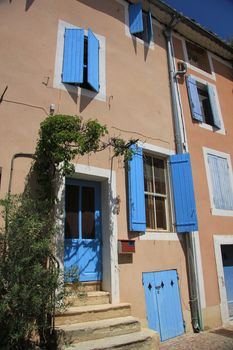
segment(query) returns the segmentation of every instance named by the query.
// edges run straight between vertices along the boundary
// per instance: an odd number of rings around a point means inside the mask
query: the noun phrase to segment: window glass
[[[65,209],[66,213],[65,224],[65,238],[69,239],[73,239],[78,238],[79,230],[78,232],[79,223],[79,219],[78,215],[79,209],[79,188],[78,186],[70,185],[66,185],[65,196]]]
[[[168,194],[166,174],[166,161],[161,158],[152,156],[146,153],[143,158],[144,160],[144,175],[145,195],[146,217],[146,225],[148,229],[157,230],[168,230],[168,212],[167,208],[168,202]]]
[[[197,88],[199,100],[203,118],[203,122],[207,124],[212,126],[214,125],[212,109],[211,108],[209,96],[207,89],[207,86],[201,83],[197,82]]]
[[[95,237],[95,189],[91,187],[83,187],[82,190],[82,238],[85,239],[94,239]]]

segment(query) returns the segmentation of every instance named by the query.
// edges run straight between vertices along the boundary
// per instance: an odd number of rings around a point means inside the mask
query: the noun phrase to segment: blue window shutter
[[[97,92],[99,92],[99,41],[90,29],[88,29],[88,59],[87,76],[87,80],[91,87]]]
[[[202,114],[201,107],[198,94],[197,85],[195,79],[189,76],[186,76],[186,81],[188,92],[189,99],[191,111],[192,113],[192,118],[200,122],[203,122],[203,118]]]
[[[129,25],[130,33],[133,34],[143,32],[143,19],[142,10],[142,6],[141,2],[138,3],[129,5]]]
[[[170,159],[171,176],[172,180],[173,192],[174,203],[176,219],[176,228],[177,232],[189,232],[198,230],[195,199],[191,166],[190,157],[188,153],[185,154],[179,154],[171,156]]]
[[[146,232],[145,202],[144,193],[144,176],[143,159],[142,148],[133,145],[132,148],[135,153],[132,158],[128,165],[128,189],[129,211],[129,231],[137,231]]]
[[[216,128],[221,129],[221,123],[217,107],[216,101],[216,97],[214,89],[211,85],[207,84],[207,86],[210,102],[211,107],[213,116],[213,123]]]
[[[153,35],[153,31],[152,18],[151,12],[149,10],[147,19],[148,23],[148,42],[149,44],[152,39]]]
[[[84,54],[84,29],[65,29],[64,46],[63,60],[62,81],[64,83],[83,83]]]
[[[229,210],[233,210],[233,191],[231,183],[230,175],[230,171],[227,159],[213,154],[208,154],[208,163],[211,177],[212,189],[214,205],[216,209]]]

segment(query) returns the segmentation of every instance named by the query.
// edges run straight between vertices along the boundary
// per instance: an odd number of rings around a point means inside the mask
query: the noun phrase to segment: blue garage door
[[[180,297],[178,281],[178,275],[176,270],[165,270],[167,271],[149,272],[143,273],[143,281],[146,303],[148,326],[159,333],[161,341],[163,341],[184,334],[184,325]]]

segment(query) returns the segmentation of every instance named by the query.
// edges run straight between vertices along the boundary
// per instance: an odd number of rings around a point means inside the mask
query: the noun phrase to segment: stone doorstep
[[[159,350],[159,337],[157,333],[153,331],[149,330],[143,330],[138,332],[123,335],[113,336],[110,338],[105,338],[94,340],[86,341],[82,343],[75,344],[75,343],[70,346],[62,348],[65,350],[108,350],[112,349],[123,350]]]
[[[71,290],[71,291],[74,290],[82,292],[97,291],[101,291],[101,287],[102,283],[99,281],[92,281],[88,282],[79,282],[78,284],[72,283],[66,283],[65,285],[66,289]]]
[[[114,305],[112,304],[94,305],[87,306],[71,307],[63,313],[56,315],[55,320],[55,325],[57,326],[70,324],[101,320],[105,319],[129,316],[131,315],[131,305],[128,303],[121,303]]]
[[[88,291],[90,292],[83,293],[71,292],[71,295],[66,298],[66,302],[72,306],[79,306],[92,305],[109,304],[110,293],[109,292],[99,291]]]
[[[66,325],[61,326],[56,329],[59,339],[59,344],[71,344],[74,342],[76,343],[91,340],[98,339],[120,335],[127,334],[141,331],[141,326],[139,320],[131,316],[123,317],[89,322]]]

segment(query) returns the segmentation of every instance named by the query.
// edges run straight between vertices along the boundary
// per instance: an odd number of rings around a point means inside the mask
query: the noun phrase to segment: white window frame
[[[136,41],[136,42],[145,46],[150,49],[154,50],[155,46],[154,39],[154,29],[153,32],[152,37],[150,42],[149,44],[143,40],[130,33],[129,24],[129,13],[128,9],[129,7],[129,3],[124,0],[115,0],[124,7],[125,21],[125,34],[126,36],[131,38]],[[152,18],[152,23],[153,27],[158,23]]]
[[[213,192],[212,184],[211,175],[208,162],[208,154],[209,154],[221,157],[226,159],[228,163],[229,168],[230,182],[232,188],[233,190],[233,177],[231,159],[230,155],[226,153],[214,150],[209,148],[203,147],[204,162],[205,164],[206,172],[210,198],[211,210],[212,215],[221,216],[233,216],[233,210],[227,210],[215,208],[213,197]]]
[[[64,36],[66,28],[80,29],[81,28],[59,19],[58,25],[57,40],[55,61],[54,78],[53,83],[53,87],[59,89],[73,93],[79,95],[83,95],[87,97],[103,101],[106,101],[106,71],[105,69],[106,65],[105,60],[106,62],[106,48],[105,37],[94,33],[99,41],[99,80],[100,88],[98,94],[96,92],[68,84],[64,84],[62,81],[63,54],[64,50]],[[88,31],[84,30],[84,35],[87,35]]]
[[[175,231],[175,224],[174,226],[175,221],[173,203],[173,198],[171,188],[171,182],[170,175],[169,166],[167,163],[167,171],[168,189],[168,193],[167,195],[169,199],[170,214],[171,213],[170,217],[169,224],[170,227],[174,227],[174,232],[165,231],[157,230],[151,230],[147,229],[145,233],[139,236],[140,241],[141,240],[153,240],[174,241],[178,241],[183,239],[182,234],[177,234]],[[138,142],[138,146],[142,147],[143,151],[144,152],[156,157],[157,156],[164,159],[169,157],[170,156],[175,154],[175,150],[168,149],[150,144],[148,143]]]
[[[194,75],[190,74],[190,78],[191,76],[196,81],[206,86],[209,85],[211,85],[214,90],[216,98],[216,105],[221,123],[221,129],[217,129],[214,127],[210,125],[203,122],[198,122],[199,126],[215,133],[217,133],[225,135],[226,133],[221,111],[218,95],[217,90],[215,85],[208,82]]]
[[[216,81],[216,77],[213,65],[212,58],[212,57],[208,50],[206,50],[209,64],[211,72],[211,74],[195,66],[190,63],[188,57],[188,53],[186,44],[186,40],[184,38],[180,38],[182,42],[183,51],[184,55],[184,59],[186,63],[188,68],[199,73],[204,76],[205,76],[211,79]]]
[[[230,322],[230,320],[228,306],[227,295],[226,291],[224,273],[222,256],[221,249],[221,245],[233,245],[233,235],[213,235],[214,241],[214,246],[216,262],[218,283],[220,295],[220,306],[222,321],[223,325],[231,323]]]

